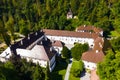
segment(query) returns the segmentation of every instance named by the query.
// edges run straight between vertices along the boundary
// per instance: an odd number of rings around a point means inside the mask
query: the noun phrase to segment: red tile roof
[[[103,49],[103,47],[104,41],[102,37],[100,37],[96,38],[96,40],[94,42],[94,48],[91,50],[84,53],[83,54],[81,58],[83,60],[90,62],[97,63],[102,61],[104,56],[105,56],[105,55],[102,49]]]
[[[86,38],[94,38],[94,39],[98,37],[98,34],[85,32],[78,32],[72,31],[58,30],[53,30],[47,29],[43,29],[43,33],[44,31],[46,35],[57,36],[62,36],[69,37],[73,37]]]
[[[84,53],[83,54],[81,58],[83,60],[90,62],[97,63],[102,61],[104,57],[104,55],[103,51],[101,51],[96,53],[95,51],[88,51]]]
[[[93,32],[98,33],[102,31],[104,31],[100,28],[98,28],[93,26],[87,25],[89,26],[83,25],[81,26],[80,26],[75,30],[80,31],[88,31],[86,32],[91,31],[95,31]]]
[[[54,46],[63,47],[63,45],[61,41],[55,41],[51,44]]]

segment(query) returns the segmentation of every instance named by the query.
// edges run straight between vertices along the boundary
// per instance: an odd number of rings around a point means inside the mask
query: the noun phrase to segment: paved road
[[[90,73],[84,72],[81,74],[80,80],[90,80]]]
[[[64,80],[69,80],[69,76],[71,67],[72,66],[72,62],[71,61],[68,65],[65,76]]]

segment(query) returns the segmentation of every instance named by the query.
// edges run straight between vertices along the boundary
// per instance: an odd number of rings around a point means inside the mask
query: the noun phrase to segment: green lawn
[[[79,66],[79,61],[77,61],[73,60],[73,61],[72,65],[71,70],[73,67],[76,68]],[[70,73],[69,80],[80,80],[80,77],[75,77],[71,74],[73,73]]]
[[[64,80],[65,72],[66,74],[67,63],[63,60],[58,62],[57,63],[55,69],[54,68],[53,72],[50,73],[50,80]]]

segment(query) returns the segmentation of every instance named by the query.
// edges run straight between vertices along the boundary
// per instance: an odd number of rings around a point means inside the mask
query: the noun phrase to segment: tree
[[[6,80],[5,76],[1,73],[3,72],[0,72],[0,80]]]
[[[74,13],[75,15],[77,13],[79,6],[78,8],[79,4],[79,0],[71,0],[70,2],[72,10]]]
[[[86,44],[77,44],[79,43],[75,44],[75,46],[71,49],[71,53],[72,57],[76,60],[80,60],[81,57],[83,52],[87,51],[89,47],[88,48],[88,44],[84,43]]]
[[[3,39],[7,46],[8,46],[12,43],[9,42],[11,42],[10,37],[7,32],[5,28],[4,27],[3,23],[0,19],[0,25],[1,23],[0,28],[0,37],[1,35]]]
[[[49,14],[51,11],[51,4],[50,0],[46,0],[46,9],[48,12]]]
[[[120,63],[120,57],[119,59],[120,55],[120,51],[119,53],[117,50],[115,54],[112,50],[108,50],[107,53],[107,54],[104,59],[103,62],[99,63],[97,66],[97,72],[101,80],[114,80],[112,79],[117,80],[119,80],[120,79],[118,75],[120,74],[120,69],[119,71]]]
[[[9,19],[5,24],[5,26],[8,31],[11,35],[12,40],[16,41],[15,40],[14,29],[14,20],[11,14],[9,17]]]
[[[45,80],[44,74],[41,67],[40,68],[39,64],[37,64],[33,73],[33,79],[31,80]]]
[[[120,49],[120,37],[115,38],[117,39],[113,39],[112,38],[111,43],[112,46],[115,51],[119,51]]]
[[[70,72],[71,72],[73,76],[78,77],[80,76],[81,72],[82,72],[84,67],[84,62],[83,64],[82,60],[78,61],[73,61],[72,67]]]
[[[61,52],[62,56],[62,57],[67,59],[70,58],[70,50],[65,46],[64,46]]]
[[[47,61],[47,66],[45,72],[45,80],[49,80],[50,76],[50,74],[49,63]]]

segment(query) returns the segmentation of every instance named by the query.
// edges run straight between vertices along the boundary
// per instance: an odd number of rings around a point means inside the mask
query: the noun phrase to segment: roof
[[[22,56],[34,58],[38,59],[49,60],[55,55],[55,51],[51,50],[53,51],[50,51],[51,45],[52,47],[50,40],[48,38],[44,39],[46,38],[42,38],[38,43],[37,41],[36,45],[33,45],[29,50],[28,47],[32,44],[36,42],[36,40],[37,40],[43,36],[44,34],[44,32],[40,31],[38,31],[34,33],[28,35],[28,37],[26,37],[20,41],[10,46],[10,48],[11,52],[17,55],[18,54],[20,54]],[[22,44],[21,42],[22,40]],[[16,51],[17,49],[17,53]]]
[[[83,60],[90,62],[97,63],[102,61],[104,57],[104,53],[102,51],[95,53],[97,52],[90,50],[92,51],[88,51],[84,53],[83,54],[81,58]]]
[[[86,32],[90,31],[94,31],[96,33],[103,31],[101,28],[96,27],[88,25],[89,26],[83,25],[81,26],[80,26],[75,30],[80,31],[88,31]]]
[[[96,50],[101,51],[102,51],[104,44],[104,38],[103,37],[100,37],[96,38],[94,42],[94,46],[93,50],[96,51]]]
[[[10,48],[12,49],[10,50],[13,50],[15,54],[15,50],[18,48],[26,49],[28,47],[38,39],[44,35],[45,34],[41,31],[37,31],[37,32],[32,33],[28,35],[28,36],[24,38],[20,41],[16,42],[17,43],[12,44]],[[29,36],[29,40],[28,38]]]
[[[61,41],[53,41],[52,45],[54,46],[63,47],[63,45]]]
[[[45,60],[49,61],[50,60],[49,56],[48,56],[46,51],[43,45],[35,45],[32,50],[21,49],[17,49],[17,51],[20,56],[32,58],[36,59]]]
[[[82,32],[69,31],[61,30],[55,30],[47,29],[43,29],[43,33],[44,31],[46,35],[56,36],[60,36],[71,37],[84,38],[94,38],[94,39],[98,37],[98,35],[94,33]]]
[[[70,10],[72,9],[70,9],[67,14],[68,15],[73,15],[72,11]]]
[[[84,53],[83,54],[81,58],[83,58],[81,59],[89,62],[97,63],[102,61],[105,55],[103,51],[103,49],[104,39],[101,37],[99,37],[95,39],[94,44],[94,48],[91,50]]]

